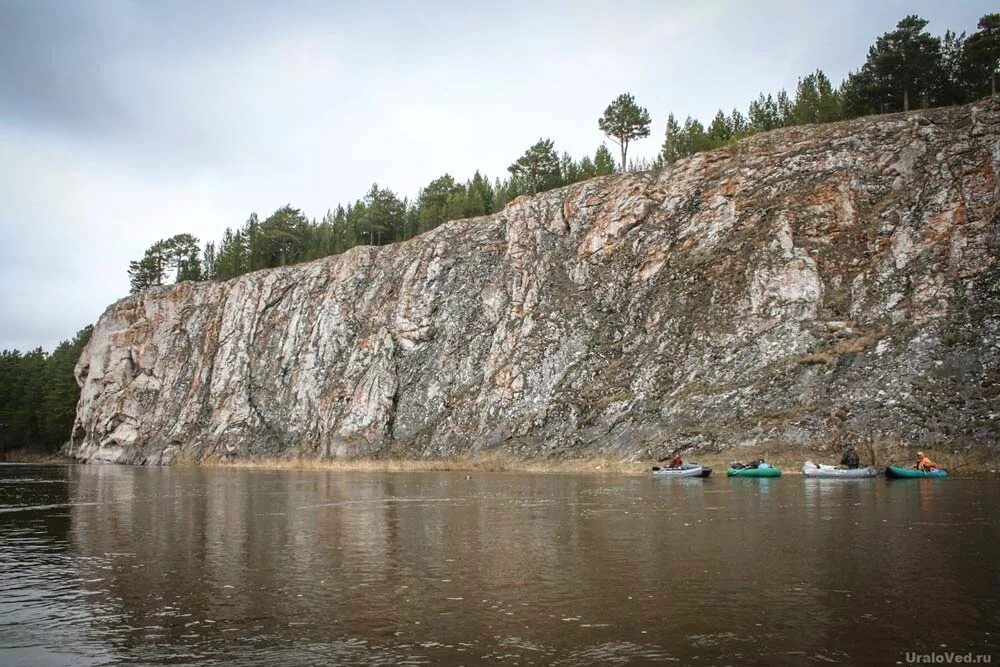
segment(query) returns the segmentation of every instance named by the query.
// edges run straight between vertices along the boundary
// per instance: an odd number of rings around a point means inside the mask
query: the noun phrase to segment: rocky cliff
[[[994,451],[1000,429],[1000,287],[997,172],[1000,161],[1000,102],[779,130],[682,161],[665,171],[600,178],[513,202],[500,214],[450,223],[403,244],[361,248],[308,264],[257,272],[222,283],[186,283],[148,291],[113,304],[101,318],[76,370],[82,393],[69,452],[81,459],[144,463],[259,456],[443,458],[497,450],[524,457],[657,456],[679,447],[715,450],[765,445],[822,446],[848,438],[900,438],[910,443]]]

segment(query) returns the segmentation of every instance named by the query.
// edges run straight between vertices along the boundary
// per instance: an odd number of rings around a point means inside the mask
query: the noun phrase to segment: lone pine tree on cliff
[[[625,93],[618,96],[605,110],[603,115],[598,121],[599,129],[621,146],[621,170],[625,171],[627,165],[626,161],[628,145],[631,141],[649,136],[651,121],[648,111],[644,108],[637,106],[631,94]]]

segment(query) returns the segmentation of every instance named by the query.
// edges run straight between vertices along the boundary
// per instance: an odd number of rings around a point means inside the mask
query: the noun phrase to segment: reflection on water
[[[427,473],[397,474],[69,466],[0,466],[0,664],[187,664],[217,659],[243,664],[458,664],[502,662],[563,665],[679,661],[683,664],[802,664],[808,662],[895,664],[908,651],[954,650],[997,653],[1000,606],[996,600],[1000,496],[995,482],[966,480],[854,481],[759,479],[658,480],[643,478]]]

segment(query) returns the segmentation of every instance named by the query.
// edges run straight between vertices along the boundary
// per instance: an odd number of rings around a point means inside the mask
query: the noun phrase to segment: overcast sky
[[[256,211],[263,217],[288,202],[319,219],[329,207],[361,197],[374,181],[407,197],[445,171],[464,181],[478,168],[491,177],[506,175],[506,167],[541,136],[578,158],[601,144],[596,118],[620,92],[631,92],[653,117],[653,134],[629,151],[638,157],[653,157],[661,144],[667,112],[709,120],[718,108],[744,108],[760,91],[793,90],[799,76],[821,67],[836,84],[864,61],[868,46],[908,13],[929,19],[931,33],[974,31],[979,16],[997,8],[979,1],[710,2],[424,2],[167,2],[0,0],[0,349],[51,347],[99,317],[107,305],[128,293],[127,264],[154,241],[184,231],[212,241]]]

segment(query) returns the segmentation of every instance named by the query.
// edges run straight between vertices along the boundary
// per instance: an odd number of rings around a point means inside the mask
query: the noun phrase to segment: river
[[[658,480],[644,477],[486,473],[394,473],[101,466],[0,465],[0,665],[335,664],[339,665],[462,664],[578,665],[666,663],[688,665],[906,664],[916,654],[988,656],[1000,663],[1000,483],[986,479],[825,481],[789,476],[779,479]]]

